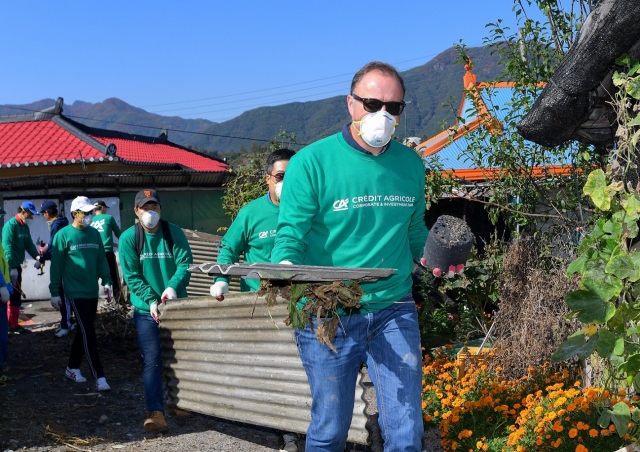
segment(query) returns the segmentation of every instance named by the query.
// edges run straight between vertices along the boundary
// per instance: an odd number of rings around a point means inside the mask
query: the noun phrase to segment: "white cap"
[[[84,212],[88,212],[92,211],[95,207],[87,197],[83,196],[78,196],[72,201],[70,210],[73,212],[74,211],[80,210]]]

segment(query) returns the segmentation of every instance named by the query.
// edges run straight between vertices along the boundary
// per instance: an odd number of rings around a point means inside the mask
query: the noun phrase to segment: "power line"
[[[179,133],[183,133],[199,135],[233,139],[239,139],[251,141],[264,142],[268,143],[272,141],[267,139],[259,139],[255,138],[234,136],[191,131],[169,128],[170,127],[144,125],[127,123],[116,121],[112,121],[101,119],[86,118],[86,117],[71,115],[64,115],[70,118],[81,119],[89,121],[108,123],[122,125],[159,130],[165,130]],[[26,111],[40,113],[41,111],[6,105],[0,105],[2,107]],[[294,143],[297,145],[304,146],[308,145],[305,143]]]

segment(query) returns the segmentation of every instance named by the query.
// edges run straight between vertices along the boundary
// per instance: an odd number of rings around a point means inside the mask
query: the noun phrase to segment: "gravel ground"
[[[105,393],[96,393],[91,377],[87,383],[74,383],[63,377],[73,333],[61,338],[54,338],[54,329],[59,321],[59,313],[53,310],[47,301],[25,302],[25,315],[35,322],[29,332],[9,337],[9,358],[2,371],[14,380],[0,386],[0,451],[117,451],[180,451],[261,452],[278,450],[280,435],[272,429],[235,422],[195,413],[181,418],[171,411],[166,412],[170,431],[166,434],[151,434],[143,431],[142,424],[146,414],[141,376],[141,361],[133,328],[113,312],[100,314],[96,322],[101,357],[112,391]],[[425,436],[426,451],[441,452],[439,430],[430,430]],[[371,410],[375,410],[375,395],[370,383],[364,394],[370,403]],[[371,449],[361,445],[349,445],[348,450],[364,452]],[[304,451],[304,440],[299,440],[299,450]],[[82,369],[86,376],[90,373],[84,363]]]

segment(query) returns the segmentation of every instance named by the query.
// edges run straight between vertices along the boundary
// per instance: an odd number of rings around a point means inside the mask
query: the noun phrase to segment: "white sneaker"
[[[66,377],[78,383],[87,382],[86,378],[81,375],[80,369],[71,369],[67,367],[65,373]]]
[[[97,379],[96,384],[96,390],[99,391],[107,391],[112,390],[107,382],[105,377],[101,377]]]
[[[70,330],[68,329],[60,328],[56,331],[55,336],[59,338],[60,338],[68,334]]]

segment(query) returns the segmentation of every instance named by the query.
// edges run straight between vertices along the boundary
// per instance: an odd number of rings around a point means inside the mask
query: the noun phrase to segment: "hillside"
[[[203,135],[170,131],[169,138],[172,142],[195,148],[223,153],[237,150],[242,146],[249,149],[253,141],[229,138],[223,136],[248,137],[267,140],[271,139],[282,129],[296,135],[298,144],[307,144],[338,131],[349,119],[344,95],[316,101],[290,103],[272,107],[262,107],[248,111],[233,119],[220,123],[216,123],[202,119],[187,119],[157,115],[130,105],[116,98],[111,98],[95,104],[79,101],[64,106],[64,114],[90,126],[152,136],[160,133],[159,128],[207,133]],[[396,133],[399,138],[404,138],[406,129],[407,136],[431,137],[440,131],[442,122],[446,120],[448,125],[454,124],[455,116],[449,108],[443,108],[443,104],[452,102],[457,109],[462,93],[463,66],[454,63],[457,54],[454,48],[450,48],[425,64],[402,73],[407,89],[405,100],[408,104]],[[487,48],[471,48],[468,52],[474,63],[474,69],[479,81],[496,79],[500,73],[497,56],[492,56]],[[54,99],[45,99],[30,104],[17,106],[29,110],[39,110],[54,105]],[[25,111],[0,107],[0,115],[20,114]]]

